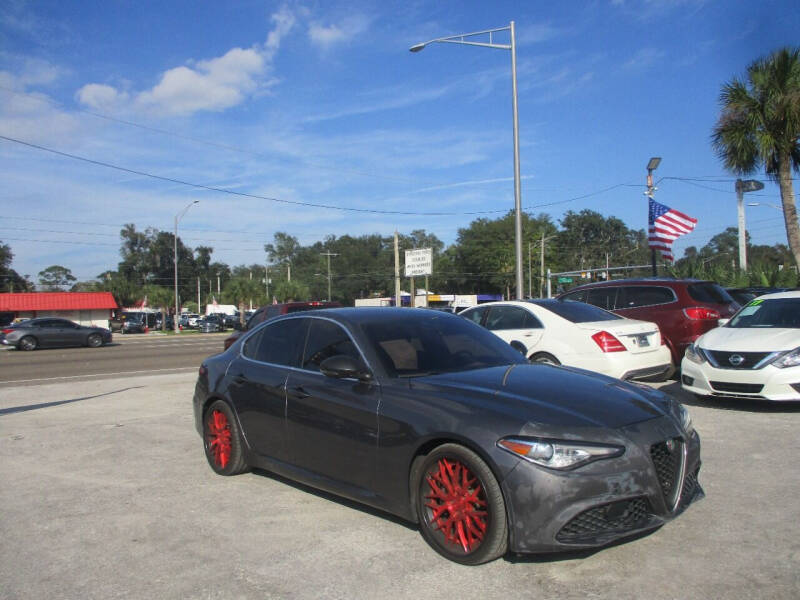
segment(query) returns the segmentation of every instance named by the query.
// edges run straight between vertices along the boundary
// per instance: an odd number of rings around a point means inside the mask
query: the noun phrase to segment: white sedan
[[[665,380],[674,370],[669,349],[663,342],[658,326],[651,322],[627,319],[589,304],[551,299],[541,300],[492,302],[465,310],[460,315],[488,329],[525,355],[532,362],[540,362],[578,367],[622,379]]]
[[[777,401],[800,401],[800,291],[769,294],[757,297],[737,312],[727,323],[702,335],[688,348],[682,361],[681,387],[701,398],[710,396],[749,399],[763,399]]]

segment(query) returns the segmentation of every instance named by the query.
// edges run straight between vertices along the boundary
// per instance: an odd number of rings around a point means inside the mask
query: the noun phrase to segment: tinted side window
[[[584,290],[574,292],[570,293],[562,297],[562,300],[566,302],[585,302],[586,291]]]
[[[298,365],[304,342],[307,325],[307,319],[286,319],[267,326],[262,331],[254,359],[263,362],[282,365],[293,366]]]
[[[44,320],[40,321],[35,325],[38,327],[50,329],[61,328],[62,326],[60,321],[53,319]]]
[[[271,305],[266,308],[264,320],[268,319],[281,314],[281,307],[275,305]]]
[[[319,371],[320,363],[331,356],[342,355],[350,356],[360,360],[360,355],[355,345],[342,327],[333,322],[320,319],[310,319],[311,324],[301,367],[306,370]]]
[[[607,310],[613,310],[615,306],[615,301],[618,288],[614,287],[602,287],[598,288],[587,290],[587,303]]]
[[[722,287],[717,284],[711,283],[688,284],[688,292],[691,298],[699,302],[726,304],[733,302],[733,300],[727,292]]]
[[[258,353],[262,332],[260,331],[252,335],[248,338],[243,345],[242,350],[242,354],[247,357],[253,359],[257,359]]]
[[[480,326],[484,315],[488,309],[488,307],[480,307],[466,311],[465,310],[461,316],[467,319],[472,321]]]
[[[489,315],[487,319],[486,326],[489,330],[503,330],[533,328],[541,328],[541,323],[529,312],[523,308],[511,306],[495,306],[490,308]]]
[[[617,309],[621,309],[655,305],[669,303],[675,301],[675,296],[672,290],[668,287],[646,286],[639,286],[635,287],[627,287],[621,290],[620,296],[617,301]]]

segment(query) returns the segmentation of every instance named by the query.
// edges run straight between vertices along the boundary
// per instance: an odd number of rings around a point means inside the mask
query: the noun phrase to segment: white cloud
[[[265,58],[254,48],[249,49],[233,48],[221,57],[197,63],[196,68],[184,66],[171,69],[163,74],[161,80],[152,90],[139,94],[135,101],[137,107],[146,110],[169,115],[185,115],[200,111],[219,111],[240,104],[246,96],[252,93],[259,87],[260,77],[265,69]]]
[[[195,61],[168,70],[162,74],[158,83],[152,89],[140,92],[131,98],[127,92],[106,84],[90,83],[78,90],[76,97],[82,104],[98,109],[129,103],[134,109],[159,115],[176,116],[185,116],[201,111],[221,111],[238,105],[251,95],[274,84],[274,80],[268,77],[272,60],[283,39],[295,24],[295,17],[284,7],[272,16],[273,29],[269,31],[264,45],[257,44],[250,48],[232,48],[222,56],[205,60]]]
[[[95,109],[108,111],[122,104],[126,103],[129,97],[127,93],[118,91],[115,87],[102,84],[88,84],[79,89],[75,96],[78,102]]]
[[[309,25],[308,34],[310,39],[313,44],[323,49],[327,49],[334,45],[350,40],[367,30],[370,23],[369,19],[362,15],[355,15],[346,18],[337,24],[323,25],[318,22],[313,22]]]

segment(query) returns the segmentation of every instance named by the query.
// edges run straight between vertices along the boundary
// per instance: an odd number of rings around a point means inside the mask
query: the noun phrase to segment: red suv
[[[713,282],[689,279],[643,278],[638,279],[614,280],[583,285],[558,296],[560,300],[585,302],[606,309],[626,318],[655,322],[660,328],[662,337],[670,349],[675,366],[679,367],[686,347],[704,333],[717,326],[718,319],[731,317],[740,307],[721,286]]]
[[[231,335],[224,340],[224,349],[226,350],[245,332],[264,321],[275,316],[296,312],[306,311],[326,308],[341,307],[341,304],[337,302],[319,301],[311,301],[309,302],[298,302],[278,303],[264,306],[260,308],[250,317],[245,325],[243,330],[234,331]]]

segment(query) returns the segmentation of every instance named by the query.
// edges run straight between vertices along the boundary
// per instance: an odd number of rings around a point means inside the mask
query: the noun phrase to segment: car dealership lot
[[[800,524],[797,518],[800,405],[769,406],[731,402],[697,405],[672,382],[664,387],[688,404],[703,441],[703,466],[700,479],[708,496],[675,521],[650,535],[590,553],[521,557],[510,556],[480,567],[463,567],[441,558],[426,545],[415,528],[393,518],[259,472],[226,479],[215,475],[206,463],[190,411],[195,374],[177,374],[59,382],[26,387],[4,386],[0,391],[0,589],[4,598],[78,597],[85,598],[386,597],[413,598],[494,597],[707,598],[728,597],[791,598],[800,596]]]

